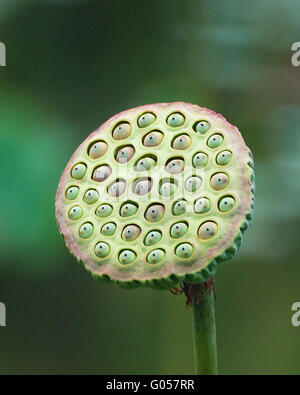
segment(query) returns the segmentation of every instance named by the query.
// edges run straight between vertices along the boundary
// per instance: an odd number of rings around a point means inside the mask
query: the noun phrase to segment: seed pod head
[[[254,200],[254,169],[252,156],[237,128],[228,123],[222,116],[208,109],[185,103],[179,102],[148,105],[128,110],[114,116],[89,136],[76,150],[61,177],[56,196],[56,216],[60,231],[69,249],[98,280],[115,283],[126,288],[142,286],[164,289],[170,288],[180,281],[200,283],[215,274],[219,262],[229,259],[235,255],[241,243],[243,233],[252,220]]]

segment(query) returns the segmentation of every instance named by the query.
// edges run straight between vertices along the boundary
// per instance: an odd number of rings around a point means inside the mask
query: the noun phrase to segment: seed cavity
[[[157,230],[156,230],[149,231],[144,240],[144,244],[147,246],[151,246],[155,244],[161,240],[162,236],[162,235],[161,231]]]
[[[143,140],[143,145],[147,147],[152,147],[156,146],[160,144],[164,136],[162,132],[158,131],[152,131],[145,136]]]
[[[108,145],[103,141],[95,141],[89,145],[88,153],[89,155],[92,159],[96,159],[101,157],[106,153],[108,149]]]
[[[151,204],[147,209],[145,213],[145,218],[150,222],[157,222],[163,217],[165,210],[164,206],[161,204]]]
[[[161,249],[155,249],[148,254],[146,259],[149,264],[156,264],[161,262],[165,256],[165,251]]]
[[[112,222],[111,222],[104,224],[101,229],[101,233],[106,236],[111,236],[115,233],[116,229],[116,224]]]
[[[123,217],[128,217],[133,215],[137,213],[138,208],[137,204],[133,202],[127,202],[123,204],[120,209],[120,216]]]
[[[96,202],[98,200],[99,196],[98,192],[94,189],[90,189],[88,190],[87,190],[84,196],[83,200],[88,204],[92,204]]]
[[[81,226],[79,230],[79,235],[81,238],[86,239],[90,237],[93,234],[94,228],[93,224],[89,222],[87,222],[82,225]]]
[[[96,256],[100,258],[104,258],[108,256],[110,252],[110,248],[109,244],[108,244],[104,242],[100,242],[96,244],[95,248],[95,252]]]
[[[135,170],[140,171],[148,171],[155,167],[157,163],[157,159],[156,156],[152,155],[147,155],[142,157],[136,162],[135,166]]]
[[[176,112],[172,114],[167,118],[167,124],[172,127],[178,127],[183,125],[185,121],[185,117],[180,113]]]
[[[126,181],[123,179],[118,179],[109,186],[107,191],[110,196],[114,197],[118,197],[124,193],[126,189]]]
[[[144,195],[151,191],[152,185],[152,179],[150,178],[141,178],[134,181],[132,187],[133,192],[138,195]]]
[[[122,239],[126,241],[132,241],[136,240],[139,236],[141,232],[141,228],[138,226],[133,224],[131,225],[127,225],[123,230],[122,235]]]
[[[175,254],[179,257],[184,258],[188,258],[192,255],[193,251],[193,246],[189,243],[182,243],[177,246],[175,250]]]
[[[110,166],[108,165],[102,165],[100,166],[95,168],[93,172],[92,179],[98,182],[102,182],[104,181],[112,174],[112,170]]]
[[[217,231],[217,224],[214,222],[210,221],[206,221],[200,226],[198,230],[198,234],[199,238],[203,240],[207,240],[210,239],[216,235]]]
[[[184,159],[182,158],[172,158],[168,160],[165,167],[166,171],[172,174],[177,174],[181,173],[184,169]]]
[[[232,153],[230,151],[226,150],[219,153],[216,158],[216,163],[219,165],[223,165],[221,166],[227,165],[230,161],[232,157]]]
[[[128,162],[133,156],[135,152],[135,150],[133,146],[124,146],[117,150],[115,158],[118,163],[123,164]]]
[[[192,176],[188,178],[185,183],[185,189],[189,192],[194,192],[200,188],[202,184],[202,180],[200,177],[196,176]]]
[[[213,134],[207,141],[207,143],[208,147],[213,148],[215,148],[221,145],[224,140],[223,136],[220,134]]]
[[[172,179],[162,179],[164,180],[160,180],[159,187],[159,191],[160,195],[165,196],[171,196],[176,192],[177,188],[177,181],[176,181]]]
[[[82,216],[83,212],[82,208],[80,206],[76,205],[76,206],[71,207],[69,211],[68,215],[71,220],[76,220],[80,218]]]
[[[136,253],[134,251],[130,250],[123,250],[119,255],[119,262],[124,265],[132,263],[136,258]]]
[[[156,120],[156,116],[152,113],[148,112],[143,114],[138,118],[138,126],[141,128],[143,128],[150,125]]]
[[[181,215],[185,213],[187,209],[187,202],[184,200],[180,200],[176,202],[174,202],[172,209],[172,213],[175,215]]]
[[[211,181],[211,186],[213,189],[218,191],[223,189],[228,185],[229,181],[229,180],[228,176],[224,173],[215,173],[211,178],[210,183]]]
[[[107,217],[108,216],[112,213],[112,206],[111,206],[107,204],[102,204],[96,209],[95,213],[98,217],[103,218]]]
[[[179,238],[186,234],[188,230],[188,224],[185,222],[178,222],[173,225],[172,226],[170,230],[170,234],[172,238]]]
[[[208,162],[208,155],[203,152],[197,152],[193,157],[192,162],[194,167],[196,168],[200,168],[206,166]]]
[[[83,178],[86,172],[87,168],[87,166],[83,163],[76,163],[78,164],[74,165],[71,171],[71,175],[73,179],[79,180]]]
[[[227,212],[233,208],[235,204],[235,199],[231,196],[225,196],[227,197],[222,197],[219,201],[218,207],[221,212]]]
[[[131,132],[131,127],[129,123],[127,122],[120,122],[114,129],[112,135],[115,140],[121,140],[126,138],[130,136]]]
[[[194,212],[198,214],[201,213],[205,213],[209,211],[210,209],[210,202],[208,198],[203,197],[198,199],[194,202]]]
[[[66,191],[65,195],[68,200],[73,200],[77,198],[79,191],[79,187],[75,186],[70,186],[72,187],[69,187]]]
[[[178,150],[184,150],[188,148],[191,144],[191,137],[186,134],[181,134],[174,139],[172,143],[172,148]]]
[[[209,122],[205,121],[206,120],[203,120],[196,122],[193,127],[194,130],[197,134],[202,135],[204,134],[209,130],[210,126]]]

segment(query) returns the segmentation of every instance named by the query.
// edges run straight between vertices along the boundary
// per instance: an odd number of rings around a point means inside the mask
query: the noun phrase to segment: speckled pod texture
[[[61,177],[56,196],[56,214],[59,230],[72,254],[100,281],[112,282],[126,288],[147,286],[158,289],[169,289],[179,281],[199,283],[214,275],[219,262],[232,258],[237,252],[241,243],[243,233],[252,220],[254,200],[254,168],[252,155],[237,128],[226,121],[224,117],[208,109],[187,103],[176,102],[146,105],[122,112],[114,116],[87,137],[72,156]]]

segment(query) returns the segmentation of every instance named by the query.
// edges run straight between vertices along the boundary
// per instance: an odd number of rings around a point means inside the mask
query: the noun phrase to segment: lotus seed
[[[193,166],[197,168],[206,166],[207,162],[208,162],[208,158],[207,154],[206,154],[202,152],[199,152],[194,155],[192,160]]]
[[[112,207],[110,205],[106,204],[101,204],[96,210],[96,215],[101,218],[104,218],[108,216],[112,213]]]
[[[204,120],[203,120],[201,121],[200,121],[196,124],[195,129],[196,133],[199,134],[205,134],[208,130],[210,126],[208,122]]]
[[[175,184],[171,182],[163,182],[160,188],[159,193],[163,196],[172,196],[175,192],[177,187],[176,184]]]
[[[167,120],[167,124],[172,127],[178,127],[184,124],[185,119],[183,115],[179,113],[174,113],[170,115]]]
[[[124,250],[119,256],[119,262],[122,264],[129,264],[133,262],[136,258],[136,253],[130,250]]]
[[[164,206],[160,204],[155,204],[150,206],[149,206],[145,214],[146,219],[150,222],[156,222],[160,220],[163,217],[165,210]]]
[[[105,181],[110,175],[111,175],[112,171],[111,167],[107,165],[103,165],[99,167],[98,167],[94,170],[92,178],[96,181],[101,182]]]
[[[223,141],[224,140],[222,135],[218,134],[214,134],[208,139],[207,144],[210,148],[215,148],[221,145]]]
[[[232,209],[235,204],[235,201],[233,197],[228,196],[221,199],[219,203],[219,210],[222,212],[226,212]]]
[[[228,185],[229,181],[229,180],[228,176],[224,173],[216,173],[218,174],[214,174],[211,178],[211,185],[213,189],[218,191],[223,189]]]
[[[137,212],[138,208],[137,206],[131,203],[126,203],[122,205],[120,209],[120,216],[124,217],[128,217],[133,215]]]
[[[95,247],[95,252],[96,256],[100,258],[104,258],[108,256],[110,252],[110,247],[107,243],[103,242],[99,242]]]
[[[121,140],[127,138],[131,133],[131,127],[127,121],[116,126],[113,131],[113,138],[116,140]]]
[[[180,215],[185,213],[186,211],[187,205],[186,201],[182,200],[179,201],[173,204],[172,213],[175,215]]]
[[[134,193],[138,195],[144,195],[148,193],[151,190],[152,186],[152,180],[150,179],[145,179],[147,180],[143,180],[139,181],[135,184]]]
[[[137,239],[141,232],[141,228],[139,226],[135,225],[127,225],[123,230],[122,235],[122,239],[126,241],[132,241]]]
[[[154,230],[147,233],[144,243],[146,246],[150,246],[155,244],[161,240],[162,236],[161,232],[156,230]]]
[[[78,180],[83,178],[86,172],[87,168],[87,166],[86,165],[82,163],[78,163],[72,168],[71,175],[74,179]]]
[[[135,149],[131,146],[127,146],[122,148],[117,152],[116,159],[116,161],[120,163],[121,164],[127,163],[133,156],[135,152]]]
[[[88,189],[85,194],[83,199],[87,204],[91,204],[95,203],[98,199],[99,195],[97,191],[93,189]]]
[[[185,189],[190,192],[193,192],[200,188],[200,187],[202,183],[202,179],[201,178],[196,176],[192,176],[187,179],[185,183]]]
[[[156,249],[152,251],[147,255],[147,262],[151,264],[156,264],[161,262],[165,256],[165,252],[161,249]]]
[[[226,150],[227,151],[223,151],[218,154],[216,160],[217,164],[221,165],[225,165],[228,164],[232,157],[232,153],[231,152]]]
[[[152,158],[148,157],[144,157],[137,162],[136,166],[136,170],[141,171],[150,170],[156,165],[156,161]]]
[[[181,173],[184,169],[184,161],[181,159],[174,159],[170,161],[169,161],[166,166],[166,171],[172,174],[176,174]]]
[[[89,151],[89,156],[94,159],[96,159],[102,157],[107,151],[108,147],[106,143],[102,141],[98,141],[98,142],[93,143]]]
[[[163,138],[163,134],[161,132],[157,131],[153,131],[153,132],[148,133],[145,137],[143,141],[144,146],[148,147],[152,147],[156,146],[160,144]]]
[[[116,229],[116,224],[112,222],[111,222],[103,225],[101,229],[101,233],[106,236],[111,236],[115,233]]]
[[[211,221],[206,221],[208,222],[204,222],[199,228],[198,233],[199,238],[205,240],[212,238],[217,232],[217,225],[216,223]]]
[[[145,113],[139,117],[138,122],[138,126],[141,128],[143,128],[150,125],[155,121],[156,117],[153,113]]]
[[[87,222],[88,223],[85,223],[80,227],[79,234],[80,237],[86,239],[90,237],[93,233],[94,229],[94,227],[91,223]]]
[[[172,147],[177,150],[184,150],[188,148],[190,146],[191,142],[191,138],[188,136],[184,134],[175,138],[175,139],[172,144]]]
[[[83,212],[82,208],[79,206],[73,206],[69,211],[68,215],[71,220],[76,220],[80,218],[82,216]]]
[[[187,224],[184,222],[179,222],[175,224],[171,227],[171,229],[170,234],[172,238],[179,238],[183,236],[187,232],[188,228]]]
[[[79,192],[79,188],[75,186],[71,186],[73,187],[68,188],[65,195],[68,200],[73,200],[77,198]]]
[[[125,180],[119,180],[110,185],[108,189],[108,194],[113,197],[117,197],[121,195],[125,192],[126,188],[126,184]]]
[[[175,251],[175,254],[180,257],[183,258],[188,258],[192,255],[193,251],[193,248],[191,244],[187,243],[183,243],[179,245],[178,245]]]
[[[195,213],[205,213],[209,211],[210,209],[210,203],[209,199],[205,198],[200,198],[196,200],[194,204],[194,209]]]

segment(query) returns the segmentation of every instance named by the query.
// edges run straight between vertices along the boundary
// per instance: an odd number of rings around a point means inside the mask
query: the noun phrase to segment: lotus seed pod
[[[86,172],[87,168],[85,164],[83,163],[77,163],[72,169],[71,174],[74,179],[79,180],[83,178]]]
[[[136,166],[136,170],[139,171],[146,171],[151,170],[151,168],[155,167],[156,163],[156,161],[152,158],[148,157],[144,157],[137,162]]]
[[[221,152],[217,155],[217,156],[216,160],[217,164],[222,165],[227,165],[230,161],[232,157],[232,153],[230,151],[226,150]]]
[[[211,179],[211,185],[213,189],[218,191],[223,189],[228,185],[229,181],[228,176],[224,173],[216,173],[218,174],[214,174]]]
[[[171,227],[171,229],[170,234],[172,238],[179,238],[186,234],[188,227],[186,223],[184,222],[179,222],[175,224]]]
[[[91,223],[87,222],[88,223],[85,223],[80,227],[79,234],[80,237],[86,239],[90,237],[93,233],[94,229],[94,227]]]
[[[252,155],[237,128],[211,110],[183,102],[151,104],[127,110],[112,117],[83,141],[73,154],[61,177],[56,194],[56,216],[60,232],[71,253],[99,280],[116,284],[126,288],[144,286],[167,290],[179,282],[200,283],[215,275],[219,262],[233,258],[239,248],[243,234],[252,220],[254,201],[254,168]]]
[[[213,148],[215,148],[221,145],[223,141],[224,140],[222,135],[218,134],[214,134],[208,139],[207,143],[208,147]]]
[[[204,222],[199,228],[198,233],[199,238],[205,240],[210,239],[216,235],[217,231],[217,225],[216,223],[211,221],[206,221],[208,222]]]
[[[199,189],[202,183],[202,181],[200,177],[196,176],[192,176],[187,179],[185,183],[185,189],[190,192],[193,192]]]
[[[89,150],[89,156],[94,159],[97,159],[101,157],[106,153],[108,149],[108,145],[104,142],[103,141],[99,141],[92,144]]]
[[[110,236],[114,235],[114,234],[116,230],[116,224],[112,222],[110,222],[105,224],[104,224],[101,229],[101,233],[106,236]]]
[[[141,232],[141,228],[139,226],[135,225],[127,225],[123,230],[122,235],[122,239],[126,241],[132,241],[137,239]]]
[[[68,215],[71,220],[76,220],[80,218],[82,216],[83,212],[82,208],[79,206],[73,206],[69,211]]]
[[[197,134],[205,134],[208,130],[210,126],[208,122],[204,120],[197,122],[194,127],[194,131],[195,130]]]
[[[161,232],[156,230],[152,230],[147,234],[145,238],[144,243],[146,246],[150,246],[155,244],[159,242],[161,240],[162,236]]]
[[[69,187],[66,192],[66,198],[69,200],[73,200],[77,198],[79,192],[79,188],[75,186],[71,186],[73,187]]]
[[[98,199],[99,195],[97,191],[93,189],[88,189],[85,194],[83,199],[87,204],[91,204],[95,203]]]
[[[107,165],[103,165],[99,167],[98,167],[94,170],[92,178],[96,181],[101,182],[105,181],[110,175],[111,175],[112,171],[111,167]]]
[[[234,207],[235,203],[235,201],[233,197],[228,196],[221,199],[218,206],[220,211],[222,212],[226,212],[230,210]]]
[[[194,209],[195,213],[205,213],[209,211],[210,209],[210,201],[206,198],[200,198],[196,200],[194,204]]]
[[[184,134],[175,138],[175,139],[172,144],[172,148],[176,149],[177,150],[183,150],[187,149],[190,145],[191,143],[191,139],[188,135]]]
[[[185,214],[187,207],[187,202],[184,200],[180,200],[176,202],[173,205],[172,209],[172,213],[175,215],[180,215]]]
[[[165,255],[165,252],[161,249],[156,249],[152,251],[147,255],[147,262],[151,264],[155,264],[160,263],[163,259]]]
[[[108,190],[108,194],[113,197],[117,197],[121,195],[125,192],[126,188],[126,181],[124,180],[119,180],[115,182],[114,182],[109,186]]]
[[[156,222],[160,220],[163,217],[165,210],[164,206],[160,204],[155,204],[148,207],[148,208],[145,214],[145,218],[150,222]]]
[[[118,150],[116,157],[116,161],[120,163],[121,164],[127,163],[133,156],[135,152],[135,151],[134,147],[130,146],[125,146],[127,147],[122,147],[122,148]]]
[[[138,126],[141,128],[143,128],[150,125],[155,121],[156,117],[153,113],[149,113],[149,112],[141,115],[138,120]]]
[[[136,253],[134,251],[128,250],[124,250],[119,256],[119,262],[124,265],[132,263],[136,258]]]
[[[120,209],[120,216],[124,217],[128,217],[133,215],[136,214],[137,210],[138,210],[138,206],[134,204],[130,203],[126,203],[122,205]]]
[[[123,122],[115,127],[113,131],[113,138],[116,140],[120,140],[125,139],[130,136],[131,132],[131,127],[129,123],[125,122]]]
[[[152,131],[146,135],[143,141],[144,146],[149,147],[153,147],[158,146],[161,142],[163,138],[163,134],[159,131]]]
[[[185,119],[183,115],[179,113],[172,113],[167,119],[167,124],[172,127],[178,127],[183,125],[185,121]]]
[[[191,244],[187,243],[183,243],[178,246],[177,247],[175,252],[178,257],[185,258],[187,259],[188,258],[192,255],[193,251],[193,248]]]
[[[194,167],[196,168],[205,167],[208,162],[208,158],[207,154],[206,154],[202,152],[197,152],[193,157],[192,162]]]
[[[172,174],[176,174],[181,173],[184,169],[184,161],[181,159],[172,159],[172,160],[168,162],[165,168],[166,168],[166,171]]]
[[[107,204],[101,204],[96,210],[96,212],[95,212],[98,217],[103,218],[107,217],[111,214],[113,210],[111,206]]]
[[[95,249],[95,255],[100,258],[104,258],[108,256],[110,252],[110,247],[107,243],[103,242],[100,242],[96,244]]]

